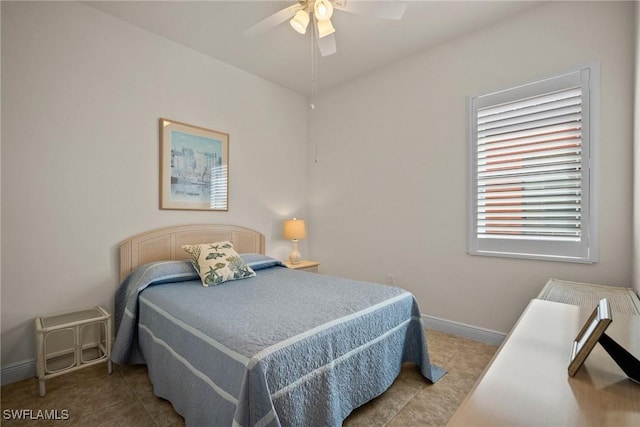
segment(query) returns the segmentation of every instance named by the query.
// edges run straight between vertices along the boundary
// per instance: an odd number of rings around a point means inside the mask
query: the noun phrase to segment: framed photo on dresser
[[[606,298],[602,298],[599,302],[587,321],[581,329],[573,343],[571,355],[571,360],[568,369],[569,376],[573,377],[581,366],[596,344],[597,344],[607,328],[612,321],[610,304]]]

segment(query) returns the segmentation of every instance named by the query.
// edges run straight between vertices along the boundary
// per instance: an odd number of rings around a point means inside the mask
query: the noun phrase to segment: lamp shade
[[[333,6],[329,0],[316,0],[314,4],[314,13],[317,20],[327,20],[331,18],[333,13]]]
[[[317,24],[318,36],[320,38],[322,38],[331,34],[335,32],[335,28],[333,26],[331,21],[329,20],[317,20],[316,23]]]
[[[285,220],[284,227],[284,238],[287,240],[298,240],[306,238],[306,232],[304,220],[294,218],[292,219]]]
[[[305,34],[308,25],[310,20],[309,15],[305,10],[299,10],[290,21],[290,25],[298,32],[301,34]]]

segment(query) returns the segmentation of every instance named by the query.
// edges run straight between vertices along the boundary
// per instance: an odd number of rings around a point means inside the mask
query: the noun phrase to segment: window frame
[[[467,254],[472,255],[530,259],[582,263],[596,263],[598,259],[597,168],[599,132],[600,77],[599,62],[594,62],[564,72],[503,89],[467,97],[468,149],[467,232]],[[582,152],[581,156],[582,178],[582,198],[581,239],[580,244],[545,240],[532,241],[524,239],[510,238],[485,239],[479,238],[477,233],[478,219],[478,172],[477,113],[478,109],[540,95],[566,87],[572,79],[576,79],[576,72],[579,76],[583,99],[582,122]]]

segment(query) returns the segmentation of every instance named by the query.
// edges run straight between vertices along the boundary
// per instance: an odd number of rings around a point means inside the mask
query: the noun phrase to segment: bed
[[[223,225],[188,225],[161,229],[138,235],[123,242],[120,247],[120,275],[122,283],[116,294],[115,320],[117,333],[111,359],[117,363],[145,363],[156,395],[169,400],[188,426],[339,426],[352,410],[381,394],[391,385],[405,362],[416,363],[426,379],[436,382],[445,372],[430,362],[420,311],[413,295],[399,288],[288,269],[281,262],[265,255],[265,239],[261,233],[243,227]],[[231,243],[253,275],[239,280],[233,280],[207,287],[183,250],[182,246],[225,241]]]

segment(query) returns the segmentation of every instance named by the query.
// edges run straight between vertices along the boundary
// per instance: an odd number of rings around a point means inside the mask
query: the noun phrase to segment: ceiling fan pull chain
[[[317,91],[317,59],[315,46],[317,37],[317,31],[314,26],[311,36],[310,50],[311,60],[311,95],[310,106],[312,110],[315,109],[315,104],[314,104]]]
[[[317,28],[314,27],[311,37],[310,49],[311,61],[311,83],[310,106],[312,114],[315,109],[315,100],[317,93],[317,58],[318,50],[316,49],[317,35]],[[316,165],[319,161],[318,156],[318,143],[316,140],[315,145],[315,153],[314,162]]]

